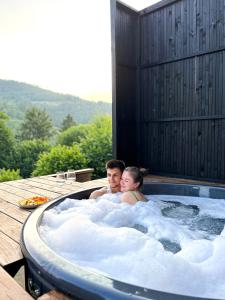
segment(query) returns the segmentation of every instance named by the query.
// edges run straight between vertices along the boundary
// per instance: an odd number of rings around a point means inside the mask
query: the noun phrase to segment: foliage
[[[53,92],[49,90],[42,89],[37,86],[32,85],[10,80],[0,80],[0,111],[6,112],[10,117],[10,125],[14,128],[19,128],[19,125],[23,122],[25,111],[32,106],[38,107],[46,111],[51,118],[55,127],[59,128],[63,120],[67,114],[71,114],[73,116],[77,123],[87,123],[97,114],[111,114],[111,103],[102,102],[102,101],[95,102],[82,99],[76,96],[61,94]]]
[[[112,124],[111,117],[106,115],[101,117],[96,118],[93,122],[91,128],[88,132],[86,137],[81,141],[80,146],[82,152],[87,156],[88,166],[95,169],[93,176],[97,178],[100,177],[105,177],[105,162],[112,158]]]
[[[5,113],[1,112],[0,113],[0,168],[4,167],[8,168],[10,164],[11,159],[11,155],[14,143],[14,138],[11,129],[7,127],[6,122],[8,120],[8,116]]]
[[[55,132],[53,128],[52,122],[47,112],[36,107],[32,107],[26,111],[24,122],[21,124],[20,131],[17,137],[21,140],[26,140],[39,139],[46,140],[52,136]]]
[[[10,181],[15,180],[21,179],[21,177],[19,173],[19,170],[14,170],[6,169],[2,168],[4,169],[0,169],[0,182]]]
[[[63,145],[72,146],[73,144],[77,144],[80,143],[83,138],[86,137],[87,134],[91,127],[91,125],[89,124],[81,124],[79,125],[78,125],[71,127],[63,132],[57,136],[57,139],[56,143],[59,144]]]
[[[49,153],[44,153],[40,154],[40,157],[36,164],[36,167],[32,174],[33,176],[37,176],[51,174],[55,173],[58,171],[65,171],[69,169],[78,169],[83,168],[87,166],[86,161],[85,155],[81,153],[81,152],[76,144],[71,147],[66,146],[62,145],[58,145],[58,146],[53,147]]]
[[[13,157],[13,167],[16,168],[20,169],[20,173],[23,177],[24,178],[30,177],[31,174],[34,169],[35,165],[39,158],[39,154],[45,151],[49,151],[50,149],[50,145],[46,142],[39,140],[26,140],[16,144],[14,148]]]
[[[73,119],[73,118],[70,114],[66,114],[68,115],[63,119],[60,130],[63,132],[64,131],[70,128],[71,127],[76,125],[76,123]]]
[[[0,120],[4,120],[5,121],[9,119],[7,115],[8,114],[4,114],[6,113],[0,111]]]

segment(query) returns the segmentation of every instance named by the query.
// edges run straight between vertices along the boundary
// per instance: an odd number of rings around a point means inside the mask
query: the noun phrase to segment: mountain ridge
[[[67,114],[71,114],[73,117],[75,122],[80,123],[87,123],[95,116],[101,114],[111,114],[111,103],[100,101],[94,102],[80,98],[81,97],[56,92],[38,87],[38,86],[22,82],[11,80],[6,80],[0,79],[0,111],[3,111],[10,116],[9,126],[13,128],[18,128],[24,117],[25,111],[32,106],[35,106],[45,110],[50,116],[55,127],[60,127],[60,125]]]

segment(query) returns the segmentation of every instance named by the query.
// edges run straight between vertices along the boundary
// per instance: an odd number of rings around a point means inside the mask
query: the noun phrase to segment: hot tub
[[[60,290],[75,299],[94,300],[111,299],[115,300],[124,299],[163,299],[171,300],[206,299],[205,298],[194,297],[170,293],[144,288],[112,279],[103,275],[92,272],[78,265],[72,264],[61,256],[56,253],[44,243],[39,234],[38,228],[41,222],[44,212],[58,204],[66,198],[79,199],[84,199],[88,198],[93,189],[88,189],[81,192],[66,195],[43,205],[34,211],[28,218],[23,227],[21,238],[21,247],[26,260],[26,289],[36,298],[48,291],[54,289]],[[202,197],[218,199],[225,199],[225,188],[208,186],[176,184],[149,183],[144,185],[142,190],[144,194],[152,195],[163,194]]]

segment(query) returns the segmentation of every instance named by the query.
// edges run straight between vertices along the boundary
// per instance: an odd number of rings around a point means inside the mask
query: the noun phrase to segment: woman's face
[[[124,192],[133,190],[137,190],[137,189],[139,185],[139,183],[135,183],[133,178],[131,174],[127,171],[124,171],[122,175],[122,177],[120,183],[121,187],[121,191]]]

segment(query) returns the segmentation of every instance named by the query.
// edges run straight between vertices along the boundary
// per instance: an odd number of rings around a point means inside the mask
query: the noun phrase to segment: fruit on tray
[[[48,197],[42,196],[34,196],[30,198],[27,198],[23,199],[18,202],[20,206],[33,206],[33,205],[35,206],[40,205],[48,201]]]

